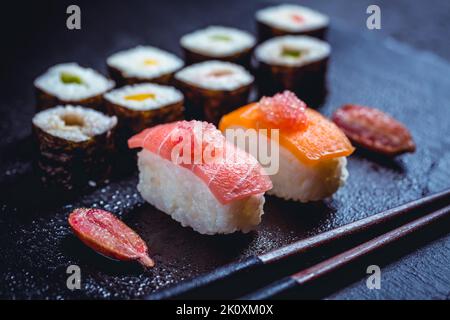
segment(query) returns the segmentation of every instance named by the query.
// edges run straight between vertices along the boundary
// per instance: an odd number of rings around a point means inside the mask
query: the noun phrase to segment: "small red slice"
[[[75,209],[69,216],[68,221],[72,229],[81,241],[94,250],[104,255],[117,260],[128,261],[136,260],[146,267],[154,267],[154,261],[149,257],[147,246],[140,236],[112,214],[106,211],[100,209],[86,208]]]
[[[304,22],[305,21],[304,17],[298,14],[293,14],[292,13],[291,18],[294,22],[299,23],[299,24]]]
[[[398,155],[407,152],[414,152],[416,147],[411,135],[407,128],[402,124],[387,114],[377,109],[364,106],[348,104],[343,106],[334,113],[332,120],[342,129],[349,139],[360,146],[375,152],[391,156]]]

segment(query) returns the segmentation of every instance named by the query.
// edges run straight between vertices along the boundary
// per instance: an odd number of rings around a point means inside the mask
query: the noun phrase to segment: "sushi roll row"
[[[61,64],[53,67],[35,81],[38,111],[59,105],[79,105],[106,112],[104,95],[116,85],[117,87],[145,83],[152,83],[177,87],[186,97],[187,112],[188,118],[200,118],[216,124],[222,115],[247,102],[249,90],[254,82],[248,70],[255,69],[254,74],[260,95],[270,95],[283,90],[291,90],[311,105],[316,105],[326,93],[326,79],[327,64],[330,53],[330,46],[323,41],[328,24],[328,18],[322,14],[301,6],[293,5],[282,5],[259,10],[256,14],[257,25],[265,27],[266,32],[260,32],[259,41],[268,40],[255,47],[257,41],[250,33],[229,27],[212,26],[187,34],[180,39],[187,67],[183,69],[185,63],[180,58],[166,51],[150,46],[141,46],[118,52],[107,58],[106,63],[111,80],[92,69],[82,67],[74,63]],[[220,67],[228,72],[215,72]],[[119,123],[125,122],[129,119],[121,119],[119,114]],[[228,64],[219,65],[219,60]],[[266,29],[275,30],[269,34]],[[147,114],[142,113],[142,117],[146,118]]]
[[[35,80],[37,108],[38,112],[32,120],[36,142],[39,153],[37,164],[41,179],[45,185],[67,191],[83,189],[88,185],[96,185],[109,179],[117,149],[125,149],[127,139],[134,134],[150,126],[183,119],[184,103],[183,93],[173,87],[151,83],[130,84],[113,90],[115,83],[94,70],[82,67],[75,63],[65,63],[54,66]],[[157,72],[148,72],[154,76]]]

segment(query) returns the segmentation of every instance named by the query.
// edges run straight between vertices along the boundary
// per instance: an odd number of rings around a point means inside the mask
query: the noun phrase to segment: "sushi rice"
[[[137,187],[142,197],[157,208],[166,213],[185,227],[189,226],[201,234],[227,234],[237,231],[248,232],[254,229],[261,221],[265,199],[263,194],[255,195],[226,204],[219,203],[206,184],[191,171],[179,166],[174,165],[171,161],[164,159],[148,150],[143,150],[138,154],[139,182]]]
[[[37,78],[34,82],[35,87],[46,93],[56,97],[62,101],[75,101],[82,100],[103,94],[113,88],[115,84],[114,81],[108,79],[93,69],[81,67],[76,63],[64,63],[53,66],[45,73]],[[66,82],[64,76],[68,79]]]
[[[107,65],[120,71],[123,76],[128,77],[134,77],[142,79],[150,79],[155,78],[172,73],[184,66],[183,61],[176,56],[170,53],[154,47],[148,46],[139,46],[134,48],[119,52],[114,54],[107,59]]]
[[[156,109],[179,102],[183,100],[183,94],[178,90],[172,87],[148,83],[143,84],[139,84],[126,86],[109,92],[104,95],[105,99],[112,103],[122,106],[129,109],[139,111]]]
[[[305,65],[328,58],[332,49],[329,44],[325,42],[315,38],[307,36],[282,36],[270,39],[258,46],[255,51],[255,56],[258,60],[270,65],[293,66],[300,66]]]
[[[210,26],[208,27],[183,36],[180,41],[182,47],[193,52],[202,54],[206,56],[218,58],[229,56],[248,50],[253,47],[256,41],[254,37],[247,32],[234,28],[219,26]]]
[[[257,21],[266,25],[286,31],[291,32],[301,32],[324,28],[328,26],[329,22],[329,18],[327,16],[309,8],[303,6],[291,4],[281,4],[281,5],[265,8],[257,11],[256,16]],[[297,19],[293,19],[292,17],[298,17]]]
[[[115,127],[117,123],[117,119],[115,116],[111,117],[95,110],[78,106],[67,105],[65,106],[59,106],[41,111],[35,115],[32,121],[35,126],[50,135],[66,140],[74,142],[81,142],[86,141],[95,136],[101,135]]]
[[[290,152],[286,148],[279,146],[280,150],[279,163],[279,171],[274,175],[270,176],[273,185],[273,189],[268,191],[268,194],[275,195],[284,199],[305,202],[322,200],[334,194],[340,187],[344,185],[349,175],[346,167],[347,163],[347,159],[343,157],[336,158],[321,162],[313,166],[303,164]]]
[[[239,65],[233,63],[213,60],[192,65],[185,68],[175,74],[175,79],[204,89],[232,91],[242,87],[250,85],[254,80],[254,78],[246,69]]]

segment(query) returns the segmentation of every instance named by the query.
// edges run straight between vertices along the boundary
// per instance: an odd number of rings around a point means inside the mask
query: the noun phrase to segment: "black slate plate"
[[[181,226],[143,202],[136,190],[136,175],[112,181],[107,185],[70,200],[49,199],[34,180],[31,164],[33,155],[30,143],[30,120],[33,114],[32,79],[49,66],[58,62],[74,60],[102,70],[105,57],[112,52],[141,43],[149,43],[178,52],[177,39],[186,32],[210,23],[224,23],[248,29],[252,26],[252,12],[265,4],[249,2],[240,3],[239,11],[222,4],[203,4],[206,15],[199,13],[200,7],[180,8],[173,4],[157,5],[161,13],[150,20],[145,15],[157,4],[141,2],[126,8],[119,2],[112,2],[99,23],[93,13],[105,8],[92,5],[86,15],[84,30],[77,35],[57,28],[50,38],[49,30],[55,25],[60,26],[64,17],[48,21],[48,26],[34,31],[35,39],[22,45],[33,58],[28,60],[20,50],[13,52],[7,70],[11,76],[2,78],[5,96],[0,103],[0,175],[0,298],[135,298],[230,262],[257,253],[261,253],[307,236],[313,235],[450,186],[450,129],[448,124],[450,93],[450,66],[434,56],[404,47],[391,40],[384,41],[374,36],[352,32],[334,21],[329,37],[333,50],[329,79],[330,94],[325,105],[318,109],[327,115],[343,103],[352,102],[376,106],[395,116],[410,128],[418,146],[417,153],[389,160],[361,152],[354,154],[349,161],[350,177],[347,184],[331,200],[305,205],[268,198],[263,222],[257,231],[246,235],[203,236]],[[77,206],[96,206],[110,210],[122,218],[141,235],[148,244],[158,265],[145,273],[139,266],[107,260],[84,247],[69,231],[66,221],[68,213]],[[82,274],[82,290],[71,291],[66,288],[66,268],[73,263],[81,267]],[[183,9],[182,22],[174,12]],[[116,12],[121,12],[122,19],[115,19]],[[164,33],[158,31],[164,20]],[[443,282],[448,281],[449,274],[445,272]]]

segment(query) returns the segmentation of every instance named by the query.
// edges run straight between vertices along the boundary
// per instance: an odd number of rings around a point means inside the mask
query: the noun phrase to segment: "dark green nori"
[[[40,111],[54,107],[60,105],[78,105],[93,109],[100,111],[103,111],[102,98],[102,94],[97,95],[86,99],[76,100],[62,100],[38,88],[35,88],[36,100],[36,110]]]
[[[187,65],[189,65],[210,60],[217,60],[235,63],[243,66],[248,69],[250,66],[251,57],[253,49],[254,48],[250,48],[236,53],[232,55],[221,57],[215,57],[202,54],[194,52],[185,48],[183,48],[185,60]]]
[[[33,131],[36,143],[40,152],[37,163],[40,173],[41,179],[45,186],[67,192],[85,189],[90,181],[100,184],[109,178],[111,171],[111,167],[115,153],[115,127],[100,135],[95,136],[86,141],[78,142],[74,142],[51,135],[33,124]]]
[[[289,35],[304,35],[314,37],[325,41],[328,29],[328,25],[320,28],[305,31],[297,32],[292,32],[273,27],[261,22],[257,21],[258,39],[259,43],[274,37]]]
[[[126,142],[130,137],[146,128],[165,123],[181,120],[184,118],[184,102],[182,100],[173,104],[167,105],[160,108],[149,110],[133,110],[114,103],[105,99],[104,103],[108,114],[115,115],[118,119],[118,134],[121,146],[119,147],[126,147]]]
[[[189,119],[203,119],[216,125],[217,125],[222,116],[247,103],[253,83],[250,84],[231,91],[219,90],[212,90],[201,88],[179,80],[176,80],[176,85],[183,93],[185,97],[186,117]]]
[[[177,70],[171,73],[164,74],[158,77],[150,78],[145,78],[131,77],[124,75],[122,71],[108,65],[108,72],[110,76],[116,83],[118,87],[135,84],[142,83],[155,83],[163,85],[167,85],[171,84],[174,74]]]
[[[285,90],[289,90],[295,93],[298,97],[306,102],[310,107],[314,107],[323,102],[327,93],[326,80],[326,76],[328,65],[328,57],[315,62],[300,66],[290,66],[270,65],[264,62],[258,61],[257,72],[258,90],[259,95],[271,96],[277,93]]]

